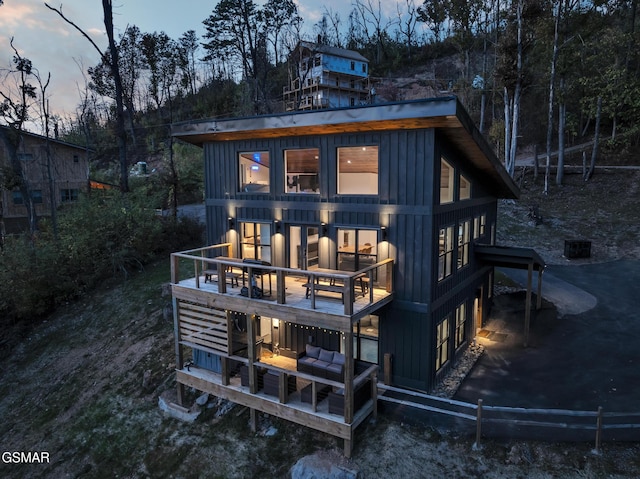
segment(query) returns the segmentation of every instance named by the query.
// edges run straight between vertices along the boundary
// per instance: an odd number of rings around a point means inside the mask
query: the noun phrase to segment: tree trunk
[[[599,133],[601,116],[602,102],[602,97],[599,96],[598,99],[597,104],[596,121],[595,125],[594,142],[592,151],[590,167],[585,178],[585,182],[586,181],[590,180],[594,173],[597,155],[599,144]]]
[[[126,142],[126,136],[123,100],[123,88],[119,68],[119,53],[114,36],[112,10],[112,4],[111,0],[102,0],[104,16],[104,22],[108,38],[111,57],[110,66],[115,85],[116,102],[117,140],[119,153],[120,173],[120,190],[124,193],[129,191],[128,178],[128,169]]]
[[[539,163],[538,150],[538,146],[536,143],[534,146],[534,182],[536,182],[538,177],[539,171]]]
[[[508,91],[507,87],[504,87],[504,124],[505,132],[504,159],[505,167],[508,171],[509,165],[510,152],[511,136],[511,121],[512,123],[511,114],[511,102]]]
[[[563,101],[559,106],[558,140],[558,157],[556,177],[556,183],[558,186],[562,185],[564,177],[565,144],[565,135],[566,113],[566,105]],[[562,88],[564,80],[561,78],[561,88]]]
[[[554,25],[554,34],[550,74],[549,89],[547,127],[546,150],[546,162],[544,186],[543,192],[546,196],[549,192],[550,160],[551,156],[553,125],[553,111],[555,87],[556,66],[558,54],[558,43],[560,15],[561,12],[560,1],[556,2],[556,15]]]

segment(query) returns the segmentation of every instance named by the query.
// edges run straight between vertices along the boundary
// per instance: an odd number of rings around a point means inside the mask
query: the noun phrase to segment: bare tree
[[[38,219],[31,189],[19,152],[22,142],[25,123],[31,119],[29,113],[37,98],[36,89],[30,82],[30,78],[37,74],[30,60],[21,56],[11,38],[10,45],[14,53],[13,60],[13,67],[6,72],[0,90],[0,114],[6,121],[8,126],[0,129],[0,139],[3,143],[8,154],[9,164],[2,172],[2,182],[0,186],[9,190],[18,188],[22,197],[22,201],[26,210],[30,233],[34,234],[38,228]],[[7,90],[10,77],[15,77],[17,91],[13,92]],[[2,225],[0,227],[3,233],[0,239],[0,244],[3,244],[4,232],[3,216],[1,216]]]
[[[396,4],[398,17],[397,21],[399,31],[403,38],[407,49],[408,58],[411,59],[412,53],[412,47],[417,44],[416,39],[416,27],[418,19],[418,14],[416,5],[414,0],[405,0],[406,11],[402,11],[399,3]]]
[[[120,189],[123,193],[129,191],[128,176],[129,172],[127,156],[125,121],[123,94],[123,89],[119,67],[119,54],[114,35],[112,4],[112,0],[102,0],[105,27],[109,43],[109,47],[110,57],[108,61],[115,84],[117,137],[119,154],[120,174]],[[66,22],[80,32],[98,52],[100,56],[104,59],[104,55],[102,51],[88,34],[63,14],[62,7],[56,9],[45,3],[46,7],[55,12]]]
[[[548,195],[549,191],[550,161],[552,144],[553,122],[553,111],[555,87],[556,67],[558,55],[558,36],[561,11],[561,1],[557,0],[554,5],[555,9],[554,34],[550,72],[549,91],[547,124],[546,157],[544,188],[543,193]]]
[[[394,24],[394,20],[385,19],[382,12],[381,0],[355,0],[354,5],[354,9],[357,14],[355,17],[365,35],[368,42],[376,45],[376,55],[375,62],[380,63],[383,59],[385,48],[385,39],[389,37],[386,32],[389,31]]]

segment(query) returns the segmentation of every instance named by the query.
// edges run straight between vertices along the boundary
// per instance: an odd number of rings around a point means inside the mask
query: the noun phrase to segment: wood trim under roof
[[[519,188],[508,174],[484,137],[476,128],[465,110],[455,97],[446,97],[395,103],[387,103],[348,108],[316,110],[243,118],[212,119],[173,124],[172,135],[186,142],[199,146],[210,142],[304,136],[435,128],[456,148],[463,158],[469,161],[492,185],[492,189],[498,197],[515,198],[519,197]]]

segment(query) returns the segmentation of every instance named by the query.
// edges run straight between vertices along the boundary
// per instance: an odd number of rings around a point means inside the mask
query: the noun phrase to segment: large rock
[[[291,469],[291,479],[357,479],[360,477],[359,473],[348,468],[344,457],[335,451],[331,452],[322,451],[315,454],[301,458]]]

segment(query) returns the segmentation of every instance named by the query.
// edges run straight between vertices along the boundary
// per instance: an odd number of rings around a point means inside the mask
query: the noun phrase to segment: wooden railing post
[[[277,300],[277,304],[286,304],[286,281],[284,271],[280,270],[276,270],[276,275]]]
[[[178,301],[174,296],[173,300],[174,329],[175,343],[175,351],[176,369],[181,370],[184,364],[183,351],[181,343],[181,339],[179,319],[179,305]],[[177,404],[183,407],[184,397],[184,384],[177,382]]]
[[[172,253],[171,258],[171,283],[176,284],[180,283],[179,282],[179,271],[180,257]]]
[[[476,420],[476,439],[472,449],[477,450],[481,448],[482,421],[482,409],[483,401],[482,399],[478,399],[477,415]]]
[[[594,454],[600,454],[603,423],[603,408],[599,405],[597,412],[596,431],[595,441],[595,445]]]
[[[344,310],[345,315],[353,315],[354,290],[355,282],[353,276],[350,276],[347,281],[344,282],[343,292]]]
[[[383,374],[384,374],[383,380],[385,385],[391,385],[392,367],[392,357],[391,353],[385,353],[384,356]]]

